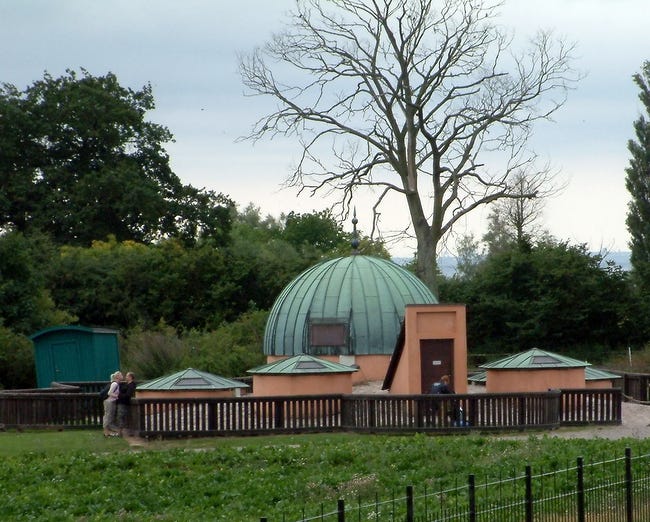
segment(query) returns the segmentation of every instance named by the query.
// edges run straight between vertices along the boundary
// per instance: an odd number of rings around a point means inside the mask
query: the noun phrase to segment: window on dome
[[[313,347],[331,346],[342,347],[347,345],[347,328],[346,324],[340,323],[320,323],[316,324],[312,323],[310,326],[310,345]]]
[[[206,379],[199,377],[186,377],[177,380],[173,385],[177,387],[200,386],[205,386],[210,385]]]
[[[325,369],[325,365],[318,361],[301,361],[296,364],[296,369],[307,370],[320,370]]]
[[[558,359],[548,355],[537,355],[532,357],[532,365],[555,365],[561,363]]]

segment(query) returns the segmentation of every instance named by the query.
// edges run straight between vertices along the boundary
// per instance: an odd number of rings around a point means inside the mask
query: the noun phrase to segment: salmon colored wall
[[[603,379],[601,380],[592,380],[586,381],[586,388],[593,389],[608,389],[613,387],[612,380],[608,379]]]
[[[466,329],[466,311],[464,305],[407,305],[405,312],[405,345],[392,384],[390,392],[394,394],[421,394],[421,374],[420,343],[421,339],[453,339],[454,343],[452,386],[456,393],[467,393],[467,352]]]
[[[241,395],[236,391],[240,389],[216,390],[186,390],[180,391],[158,390],[140,390],[136,389],[136,398],[149,399],[157,399],[162,398],[166,399],[189,398],[209,398],[234,397]]]
[[[253,396],[284,396],[299,395],[348,394],[352,393],[352,375],[349,373],[342,373],[338,374],[326,374],[320,375],[316,374],[304,375],[253,375]]]
[[[584,367],[579,368],[554,368],[522,370],[515,369],[509,370],[487,369],[486,391],[489,393],[546,391],[550,389],[575,388],[585,388],[585,374]]]
[[[339,356],[318,356],[319,358],[339,363],[346,364],[350,361],[359,366],[358,371],[352,374],[352,383],[355,384],[371,381],[383,381],[390,361],[390,355],[358,355],[354,356],[345,356],[342,358]],[[284,356],[267,356],[267,363],[271,363],[288,357]]]
[[[380,381],[384,379],[387,371],[390,360],[390,355],[358,355],[341,358],[338,356],[321,356],[320,358],[343,364],[348,364],[348,360],[359,367],[358,371],[352,374],[352,380],[353,384],[362,383],[370,381]]]

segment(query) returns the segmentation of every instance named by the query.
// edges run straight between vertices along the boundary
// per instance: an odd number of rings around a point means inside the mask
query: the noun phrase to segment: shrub
[[[146,380],[162,376],[182,369],[189,349],[187,343],[178,337],[175,330],[169,326],[162,324],[155,330],[143,330],[139,328],[130,331],[122,341],[122,355],[121,359],[122,367],[137,374],[138,380]]]
[[[23,335],[17,334],[0,325],[0,389],[33,388],[36,386],[35,366],[32,343],[28,338]]]
[[[189,366],[212,373],[228,377],[239,377],[245,375],[247,370],[264,363],[265,359],[262,350],[264,330],[268,315],[267,311],[254,311],[242,315],[235,322],[222,325],[212,332],[192,332],[185,338],[190,346],[187,362]]]

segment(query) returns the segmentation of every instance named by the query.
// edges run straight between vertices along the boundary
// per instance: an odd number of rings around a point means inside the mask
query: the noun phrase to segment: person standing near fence
[[[442,408],[442,413],[437,422],[440,423],[444,422],[444,419],[448,418],[453,421],[453,417],[454,405],[450,405],[446,400],[442,401],[437,399],[433,403],[432,412],[434,417],[438,417],[439,410]],[[434,382],[431,386],[430,393],[434,395],[441,395],[454,394],[450,387],[450,377],[447,375],[443,375],[438,382]]]
[[[119,395],[119,385],[123,377],[120,371],[115,371],[110,377],[111,381],[107,397],[103,402],[104,411],[103,424],[104,437],[114,436],[118,436],[119,428],[115,425],[116,415],[116,406]]]
[[[447,375],[443,375],[438,382],[433,383],[431,387],[431,394],[453,394],[449,386],[450,382],[450,377]]]
[[[130,410],[131,399],[135,396],[136,385],[133,372],[127,372],[125,382],[120,383],[119,395],[117,401],[117,416],[120,436],[130,432],[129,428]]]

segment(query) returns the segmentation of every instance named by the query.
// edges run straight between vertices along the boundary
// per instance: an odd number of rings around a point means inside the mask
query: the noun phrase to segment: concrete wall
[[[593,389],[606,389],[613,388],[613,384],[611,379],[600,379],[598,380],[589,380],[585,382],[586,388]]]
[[[253,375],[253,396],[259,397],[266,396],[318,395],[327,394],[348,394],[352,393],[352,373],[336,373],[334,374],[281,375]]]
[[[136,388],[136,398],[147,399],[160,399],[158,398],[171,399],[198,398],[212,398],[237,397],[241,395],[240,388],[229,389],[225,390],[184,390],[180,391],[162,390],[140,390]]]
[[[431,304],[433,305],[407,305],[405,312],[405,338],[403,350],[390,390],[391,394],[420,394],[422,388],[421,373],[420,341],[426,339],[452,339],[454,344],[452,386],[456,393],[467,393],[467,352],[466,329],[466,311],[464,305]]]
[[[319,354],[318,358],[338,363],[349,365],[358,365],[358,371],[352,374],[352,383],[357,384],[372,381],[383,381],[390,361],[390,355],[362,355],[340,356],[320,356]],[[267,363],[272,363],[287,358],[286,356],[267,356]]]
[[[550,389],[575,388],[585,388],[585,370],[583,366],[578,368],[555,368],[533,369],[512,369],[508,370],[488,369],[487,374],[486,391],[490,393],[546,391]]]

